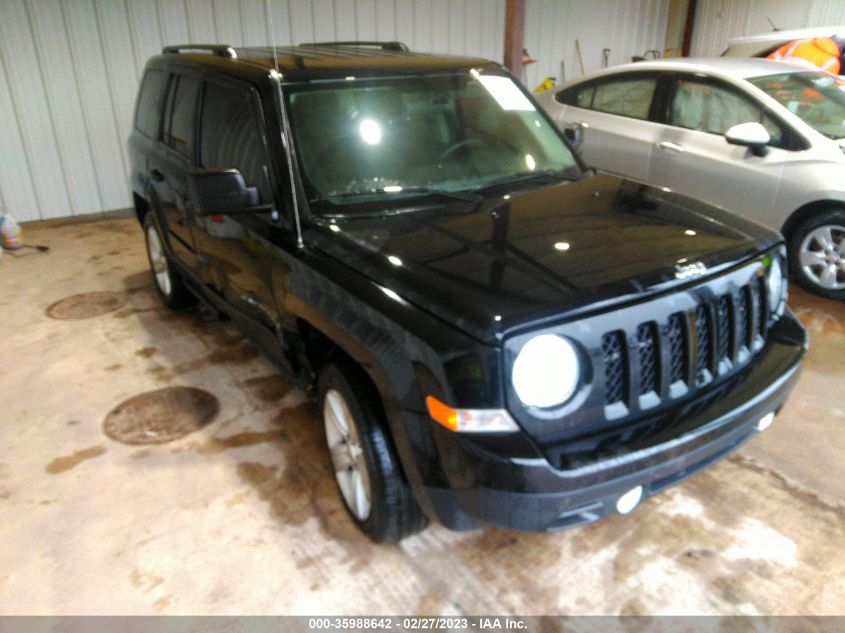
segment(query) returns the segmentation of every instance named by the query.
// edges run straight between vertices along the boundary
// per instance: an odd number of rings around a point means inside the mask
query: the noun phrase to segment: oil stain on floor
[[[103,430],[107,436],[117,441],[130,445],[145,444],[161,444],[183,437],[202,428],[212,422],[220,410],[220,404],[217,398],[208,392],[197,388],[180,386],[165,388],[143,393],[126,400],[113,409],[106,417],[103,423]]]
[[[45,471],[50,474],[58,474],[69,470],[85,460],[91,459],[99,456],[106,452],[106,448],[102,446],[94,446],[81,450],[77,451],[70,455],[55,458],[46,466]]]
[[[117,310],[125,304],[127,300],[125,294],[112,292],[90,292],[70,296],[53,303],[45,310],[48,317],[59,320],[81,320],[100,316]]]
[[[276,402],[283,398],[292,389],[292,383],[284,377],[278,374],[270,374],[272,375],[261,376],[245,379],[244,384],[257,398],[263,402]]]

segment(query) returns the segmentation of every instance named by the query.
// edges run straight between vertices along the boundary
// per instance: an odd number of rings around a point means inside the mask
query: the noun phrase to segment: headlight
[[[571,397],[578,385],[580,373],[578,355],[573,345],[567,339],[551,334],[545,334],[534,337],[525,344],[516,357],[512,370],[512,384],[517,395],[525,405],[537,407],[549,407],[561,404]]]
[[[766,276],[767,290],[770,313],[776,318],[780,316],[784,311],[786,300],[786,282],[781,258],[776,255],[771,255],[771,261]]]

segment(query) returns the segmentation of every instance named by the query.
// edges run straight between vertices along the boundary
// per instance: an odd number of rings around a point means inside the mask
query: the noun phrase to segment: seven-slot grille
[[[769,317],[766,308],[764,280],[760,277],[732,292],[701,303],[692,310],[671,314],[665,322],[647,321],[638,325],[629,346],[624,331],[608,332],[602,338],[602,358],[605,382],[604,405],[631,404],[630,399],[653,393],[663,399],[674,385],[680,385],[682,393],[687,393],[740,366],[762,345]],[[661,359],[665,360],[667,367],[663,369]]]

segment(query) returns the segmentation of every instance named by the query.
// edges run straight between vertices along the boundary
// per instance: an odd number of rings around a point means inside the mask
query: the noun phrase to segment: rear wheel
[[[803,222],[789,235],[789,245],[790,269],[796,281],[807,290],[826,297],[845,300],[845,209],[833,209],[815,215]]]
[[[347,511],[359,528],[376,542],[394,543],[426,527],[427,520],[416,502],[404,477],[396,455],[385,433],[379,404],[363,379],[354,368],[342,363],[327,365],[321,372],[319,382],[320,404],[328,447],[337,484]]]
[[[157,292],[162,301],[169,307],[175,309],[188,307],[196,303],[196,299],[186,286],[180,274],[172,265],[165,249],[162,237],[151,213],[147,213],[144,219],[144,224],[147,252],[154,279]]]

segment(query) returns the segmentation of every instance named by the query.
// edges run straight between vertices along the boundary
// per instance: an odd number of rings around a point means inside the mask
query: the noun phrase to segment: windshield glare
[[[802,72],[798,73],[788,73],[752,78],[749,81],[772,97],[822,134],[836,139],[845,137],[845,80],[822,72]]]
[[[531,172],[564,171],[577,166],[573,155],[558,134],[510,78],[473,72],[460,74],[340,81],[290,87],[286,89],[290,119],[301,170],[311,202],[329,199],[335,204],[348,204],[416,195],[403,189],[456,191],[475,189],[495,179]]]

